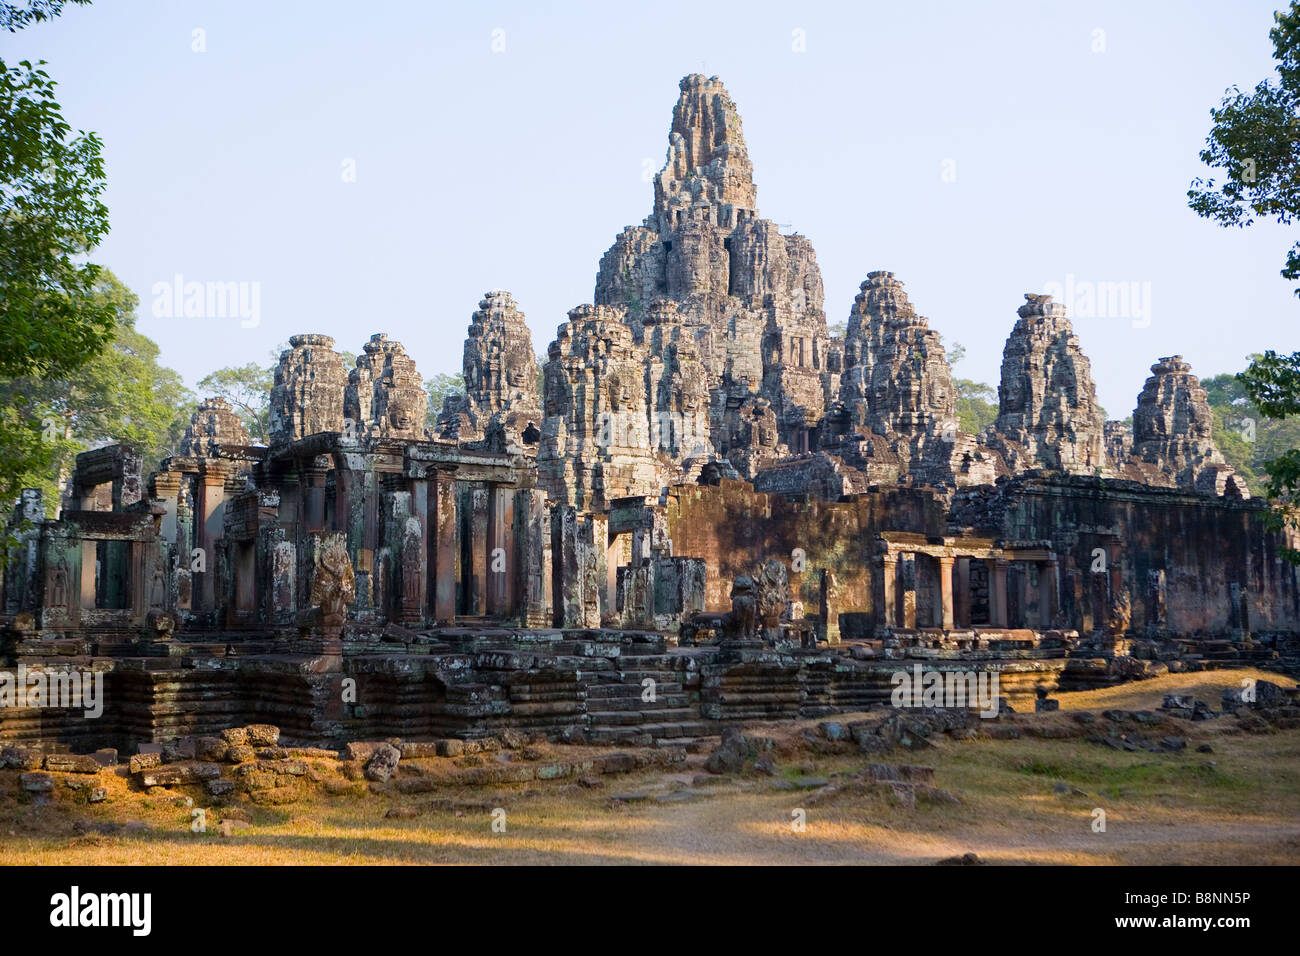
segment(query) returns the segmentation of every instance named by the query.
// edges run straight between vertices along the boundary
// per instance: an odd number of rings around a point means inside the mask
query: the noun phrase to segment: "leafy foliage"
[[[54,97],[55,84],[45,71],[25,60],[11,68],[0,59],[0,390],[5,398],[0,408],[0,501],[8,503],[38,474],[48,479],[62,452],[59,423],[42,404],[44,394],[34,387],[44,379],[57,382],[83,366],[109,346],[117,334],[117,306],[101,287],[101,268],[83,258],[109,231],[108,210],[100,200],[105,184],[100,140],[92,133],[72,134]],[[25,24],[57,15],[60,3],[33,3],[25,9],[11,4],[0,5],[0,25],[12,32]]]
[[[211,372],[198,382],[198,390],[203,397],[219,397],[229,402],[247,430],[251,441],[256,444],[267,444],[269,433],[269,401],[273,378],[274,365],[262,366],[254,362],[239,366],[227,367]]]
[[[105,184],[100,140],[94,133],[70,137],[70,127],[62,118],[49,75],[25,61],[12,69],[0,62],[0,176],[0,375],[10,377],[35,373],[58,373],[75,367],[105,348],[114,333],[114,316],[109,305],[96,301],[93,294],[101,267],[78,260],[100,242],[109,231],[108,210],[100,200]]]
[[[29,24],[52,19],[60,14],[66,1],[79,5],[88,5],[92,0],[29,0],[25,5],[11,2],[0,2],[0,28],[13,33]]]
[[[110,443],[130,444],[141,454],[144,471],[148,474],[165,457],[173,453],[183,435],[193,399],[176,372],[158,364],[159,346],[134,328],[138,298],[108,271],[104,269],[93,293],[94,306],[114,316],[113,343],[95,360],[59,374],[22,376],[0,382],[0,406],[25,426],[18,433],[19,450],[28,456],[14,472],[14,487],[41,488],[48,514],[56,513],[61,493],[79,452]]]
[[[1190,207],[1200,216],[1227,226],[1247,227],[1260,218],[1275,218],[1278,223],[1289,225],[1300,211],[1300,177],[1296,176],[1300,157],[1300,3],[1293,2],[1288,10],[1275,13],[1275,26],[1270,32],[1279,80],[1260,82],[1251,93],[1243,93],[1235,86],[1228,90],[1219,107],[1211,110],[1213,126],[1199,158],[1208,166],[1222,170],[1221,184],[1212,179],[1196,178],[1187,193]],[[1300,241],[1291,247],[1280,275],[1289,280],[1300,280]]]
[[[435,421],[442,410],[443,402],[446,396],[465,392],[465,385],[463,375],[459,373],[438,373],[425,380],[424,384],[428,397],[428,427],[432,429]]]
[[[961,430],[977,436],[996,421],[999,409],[997,389],[988,384],[964,379],[955,379],[954,384],[957,390],[956,406],[959,425]]]

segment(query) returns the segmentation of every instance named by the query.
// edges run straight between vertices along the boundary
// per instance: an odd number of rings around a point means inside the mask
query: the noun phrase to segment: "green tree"
[[[29,0],[25,5],[8,2],[0,2],[0,28],[12,32],[31,24],[54,18],[60,14],[65,2],[81,5],[88,5],[92,0]]]
[[[55,84],[44,70],[24,60],[12,67],[0,59],[0,385],[10,399],[0,406],[0,502],[7,506],[32,474],[49,472],[58,453],[58,425],[32,413],[36,406],[18,381],[36,376],[59,377],[87,363],[106,348],[116,333],[113,307],[95,294],[101,267],[83,260],[108,232],[108,210],[99,198],[105,187],[101,140],[93,133],[72,133],[55,98]],[[57,16],[62,0],[33,0],[29,4],[0,3],[0,27],[12,33],[29,24]]]
[[[173,454],[184,433],[194,399],[177,373],[158,364],[159,346],[135,328],[138,298],[109,271],[103,269],[92,296],[97,309],[106,309],[114,316],[113,341],[97,359],[57,375],[39,374],[5,380],[0,386],[3,407],[19,410],[24,417],[39,422],[46,456],[18,475],[19,487],[41,488],[48,513],[54,515],[77,453],[109,443],[131,444],[141,455],[144,472],[153,471],[164,457]]]
[[[1189,205],[1198,215],[1226,226],[1248,227],[1261,217],[1274,218],[1279,224],[1290,225],[1300,213],[1300,3],[1293,2],[1287,10],[1275,13],[1271,35],[1278,78],[1261,81],[1250,94],[1234,86],[1227,91],[1219,107],[1211,110],[1212,127],[1199,158],[1208,166],[1222,171],[1220,184],[1212,178],[1194,180],[1188,192]],[[1250,402],[1264,417],[1282,419],[1300,414],[1300,351],[1287,356],[1268,351],[1237,376]],[[1262,467],[1269,479],[1268,491],[1277,525],[1300,531],[1297,503],[1300,498],[1300,448],[1277,448]],[[1297,241],[1289,250],[1281,274],[1288,281],[1300,281],[1300,245]],[[1226,444],[1235,456],[1244,451],[1229,440]],[[1300,552],[1290,551],[1288,557],[1300,564]]]
[[[1222,182],[1217,184],[1214,178],[1196,178],[1188,191],[1189,205],[1199,215],[1225,226],[1248,227],[1259,217],[1274,218],[1281,224],[1290,224],[1300,212],[1300,178],[1297,174],[1297,162],[1300,158],[1300,3],[1293,2],[1287,11],[1274,13],[1275,25],[1270,34],[1277,63],[1278,81],[1264,80],[1250,93],[1242,93],[1236,85],[1228,90],[1219,107],[1211,110],[1213,125],[1199,158],[1210,168],[1222,170]],[[1300,241],[1291,247],[1280,275],[1289,280],[1300,280]]]
[[[275,366],[262,366],[254,361],[241,366],[227,367],[211,372],[198,382],[198,392],[203,397],[219,397],[229,402],[247,430],[250,438],[255,444],[267,444],[269,439],[269,403]]]
[[[956,405],[959,425],[962,430],[977,436],[995,421],[999,411],[997,389],[987,384],[965,379],[955,379],[954,384],[957,391],[957,400]]]
[[[428,397],[428,418],[427,427],[432,430],[435,422],[442,409],[444,399],[449,395],[465,392],[465,385],[462,373],[438,373],[425,380],[424,384]]]
[[[1282,419],[1300,415],[1300,351],[1286,357],[1268,350],[1252,362],[1249,368],[1238,376],[1252,402],[1265,417]],[[1268,496],[1274,505],[1273,526],[1300,534],[1300,445],[1294,444],[1267,461],[1263,468],[1269,477]],[[1300,550],[1287,548],[1283,555],[1293,563],[1300,564]]]

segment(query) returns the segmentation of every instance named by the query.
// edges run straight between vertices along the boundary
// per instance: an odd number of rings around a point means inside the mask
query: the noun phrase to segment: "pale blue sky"
[[[1240,369],[1249,351],[1300,349],[1300,305],[1278,273],[1295,233],[1267,223],[1245,231],[1218,229],[1185,206],[1209,119],[1226,86],[1250,87],[1271,73],[1271,3],[971,3],[773,4],[746,3],[560,4],[542,10],[514,4],[198,2],[100,2],[0,39],[5,60],[46,58],[68,120],[105,138],[113,230],[97,256],[141,296],[141,328],[191,385],[212,368],[258,359],[296,331],[325,331],[353,352],[376,330],[404,342],[424,375],[459,370],[468,318],[484,290],[508,288],[524,310],[541,353],[570,308],[591,299],[598,259],[622,227],[643,220],[653,201],[646,169],[661,166],[679,77],[692,71],[720,75],[738,106],[755,168],[760,213],[812,238],[825,279],[827,320],[843,321],[867,272],[893,270],[932,326],[969,349],[957,374],[996,383],[1003,345],[1024,292],[1067,281],[1150,283],[1150,318],[1074,318],[1110,417],[1126,417],[1156,357],[1181,352],[1201,376]],[[180,273],[187,281],[260,283],[260,324],[244,329],[238,318],[154,318],[151,287]],[[356,182],[343,182],[344,161],[355,160]],[[193,52],[194,29],[203,29],[206,52]]]

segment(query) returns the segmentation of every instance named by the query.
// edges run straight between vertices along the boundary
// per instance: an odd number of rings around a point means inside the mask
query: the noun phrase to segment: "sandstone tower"
[[[822,416],[831,384],[822,282],[810,241],[799,235],[782,236],[776,224],[759,217],[751,165],[735,105],[718,78],[684,77],[671,122],[667,160],[655,180],[652,212],[641,225],[626,228],[600,262],[593,305],[576,308],[558,331],[545,367],[546,405],[539,465],[547,490],[582,507],[595,507],[623,495],[658,493],[663,485],[691,477],[716,456],[724,457],[742,475],[749,476],[765,462],[808,448],[810,432]]]

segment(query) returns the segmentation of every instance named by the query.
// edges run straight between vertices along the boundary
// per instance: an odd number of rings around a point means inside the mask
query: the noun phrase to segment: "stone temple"
[[[830,335],[813,244],[762,218],[738,110],[718,78],[683,78],[648,217],[620,233],[599,263],[593,301],[568,312],[539,366],[523,311],[507,291],[486,292],[471,318],[462,361],[466,388],[430,420],[416,363],[392,337],[371,334],[350,370],[328,335],[295,334],[274,372],[268,445],[254,445],[228,404],[212,398],[198,406],[178,453],[147,476],[134,449],[115,445],[80,454],[58,519],[47,520],[37,491],[25,492],[14,512],[0,599],[0,664],[54,673],[93,668],[107,679],[103,717],[46,707],[0,709],[0,740],[74,749],[163,741],[264,721],[302,742],[483,737],[510,727],[571,742],[661,744],[714,736],[731,720],[813,716],[886,704],[898,668],[997,669],[1009,701],[1182,669],[1248,663],[1294,672],[1300,659],[1300,576],[1281,556],[1289,541],[1215,448],[1204,390],[1180,356],[1157,358],[1136,402],[1132,430],[1102,418],[1090,367],[1063,307],[1041,294],[1010,303],[996,423],[981,435],[959,429],[952,372],[939,336],[891,271],[866,271],[842,337]]]

